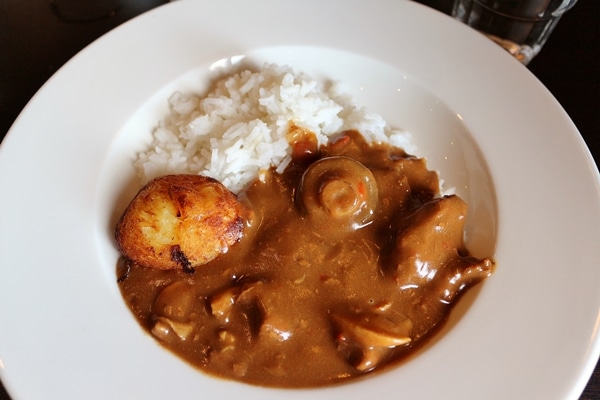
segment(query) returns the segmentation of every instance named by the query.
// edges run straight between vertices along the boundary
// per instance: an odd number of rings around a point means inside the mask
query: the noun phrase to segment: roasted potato
[[[197,175],[167,175],[153,180],[143,187],[133,199],[118,222],[115,236],[120,250],[124,256],[141,265],[161,269],[171,269],[182,268],[187,272],[192,272],[194,268],[207,263],[226,251],[242,237],[244,224],[244,208],[234,194],[214,179]]]

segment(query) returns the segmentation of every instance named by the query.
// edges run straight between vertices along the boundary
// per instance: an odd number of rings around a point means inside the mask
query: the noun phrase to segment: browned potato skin
[[[161,269],[171,269],[182,268],[187,272],[192,272],[194,267],[208,263],[240,239],[243,233],[245,210],[235,195],[214,179],[198,175],[167,175],[152,180],[139,191],[127,208],[116,226],[116,241],[122,254],[140,265]]]

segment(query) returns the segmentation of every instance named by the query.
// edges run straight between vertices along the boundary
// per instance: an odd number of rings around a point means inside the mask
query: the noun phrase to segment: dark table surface
[[[81,49],[108,30],[149,9],[168,1],[162,0],[96,0],[96,4],[112,1],[116,6],[106,10],[100,8],[89,10],[89,14],[83,17],[75,13],[82,11],[64,6],[67,0],[0,0],[0,140],[5,136],[11,125],[28,101],[50,76]],[[600,0],[579,0],[575,7],[564,16],[540,54],[527,66],[559,101],[575,123],[595,159],[600,161],[600,62],[599,30],[600,10]],[[580,400],[600,399],[600,366],[597,366]],[[448,14],[453,0],[415,0]],[[0,400],[10,400],[0,381]]]

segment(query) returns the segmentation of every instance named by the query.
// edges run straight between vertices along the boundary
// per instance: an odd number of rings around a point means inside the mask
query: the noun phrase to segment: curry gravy
[[[425,162],[388,145],[368,145],[358,132],[348,131],[318,150],[301,140],[295,144],[294,162],[280,175],[271,170],[262,180],[257,180],[238,198],[251,211],[242,238],[225,253],[190,274],[182,270],[161,270],[136,265],[122,257],[117,272],[123,297],[141,325],[164,346],[193,365],[210,374],[262,386],[283,387],[310,387],[330,384],[364,375],[400,359],[411,352],[446,320],[453,304],[462,292],[491,274],[493,266],[492,260],[471,258],[463,243],[463,228],[467,205],[457,196],[440,197],[438,176],[426,168]]]

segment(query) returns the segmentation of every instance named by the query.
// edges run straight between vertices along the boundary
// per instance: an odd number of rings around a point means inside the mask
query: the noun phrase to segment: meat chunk
[[[243,231],[244,209],[235,195],[214,179],[197,175],[167,175],[153,180],[140,190],[126,209],[116,227],[116,239],[121,253],[135,262],[144,266],[161,269],[171,269],[182,268],[187,272],[192,272],[194,267],[205,264],[225,252],[241,238]]]
[[[466,204],[457,196],[445,196],[426,203],[401,221],[393,256],[393,266],[397,268],[397,279],[404,283],[419,284],[431,280],[448,261],[459,256],[464,249],[463,238],[463,231],[467,208]]]
[[[422,287],[435,286],[437,293],[436,297],[443,303],[450,303],[466,288],[486,278],[492,273],[493,263],[489,258],[479,259],[468,255],[463,240],[463,233],[467,207],[463,200],[457,196],[453,195],[439,198],[426,203],[405,219],[398,235],[392,255],[392,266],[395,271],[397,283],[402,288]]]

